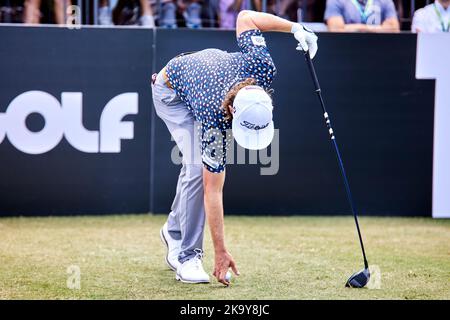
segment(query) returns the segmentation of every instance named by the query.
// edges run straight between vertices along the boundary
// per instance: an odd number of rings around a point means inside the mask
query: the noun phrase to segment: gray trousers
[[[188,109],[185,103],[178,97],[173,89],[171,89],[165,84],[162,72],[157,75],[152,87],[153,101],[156,113],[165,123],[183,156],[182,161],[182,165],[176,189],[176,195],[171,208],[171,211],[168,217],[168,230],[173,239],[182,239],[180,256],[178,258],[181,263],[191,258],[196,254],[194,250],[203,248],[203,237],[205,221],[203,182],[203,168],[196,129],[194,116]]]

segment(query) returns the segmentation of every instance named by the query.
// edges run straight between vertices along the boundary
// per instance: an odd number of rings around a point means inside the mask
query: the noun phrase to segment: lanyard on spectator
[[[436,3],[434,3],[434,8],[437,15],[440,21],[442,30],[444,32],[449,32],[450,28],[450,18],[447,24],[447,26],[445,26],[445,23],[441,14],[438,9],[436,5]]]
[[[364,9],[363,8],[360,3],[356,0],[352,0],[352,2],[354,5],[358,10],[361,16],[361,18],[364,24],[366,24],[369,16],[369,11],[372,5],[373,1],[374,0],[368,0]]]

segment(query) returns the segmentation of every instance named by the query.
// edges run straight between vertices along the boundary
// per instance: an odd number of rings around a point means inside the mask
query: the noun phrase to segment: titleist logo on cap
[[[247,121],[244,120],[244,121],[240,123],[240,125],[249,129],[256,130],[260,130],[266,128],[269,124],[270,123],[265,124],[260,126],[261,125],[256,125]]]

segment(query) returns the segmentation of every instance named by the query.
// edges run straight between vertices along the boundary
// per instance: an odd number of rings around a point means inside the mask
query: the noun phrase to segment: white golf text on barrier
[[[43,154],[55,148],[61,141],[63,137],[77,150],[88,153],[121,153],[121,139],[134,139],[134,126],[133,122],[121,120],[127,115],[134,115],[138,113],[138,93],[125,93],[118,95],[110,100],[103,109],[100,119],[100,131],[87,130],[82,123],[82,92],[62,92],[61,97],[61,104],[54,96],[42,91],[29,91],[21,94],[11,101],[5,113],[0,113],[0,144],[7,137],[11,144],[17,149],[28,154]],[[45,121],[44,127],[35,133],[26,126],[26,119],[33,113],[41,114]]]

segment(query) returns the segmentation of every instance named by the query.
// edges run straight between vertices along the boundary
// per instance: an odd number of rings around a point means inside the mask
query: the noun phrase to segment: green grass
[[[175,281],[173,272],[166,268],[163,257],[165,251],[159,239],[159,229],[165,220],[164,216],[130,215],[124,216],[47,218],[0,218],[0,299],[450,299],[450,220],[395,218],[362,218],[361,222],[370,264],[378,266],[381,272],[380,289],[344,289],[344,283],[351,273],[362,268],[361,256],[352,217],[226,217],[227,244],[241,271],[241,277],[233,277],[232,287],[226,288],[216,282],[205,285],[189,285]],[[81,290],[67,289],[67,268],[72,265],[80,266],[81,274]],[[208,232],[205,239],[205,269],[211,273],[213,258],[210,238]]]

